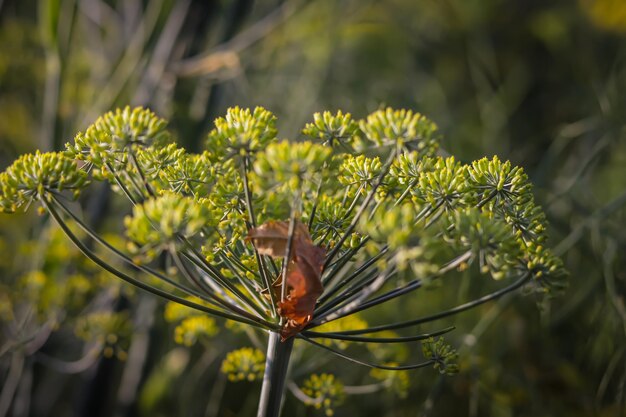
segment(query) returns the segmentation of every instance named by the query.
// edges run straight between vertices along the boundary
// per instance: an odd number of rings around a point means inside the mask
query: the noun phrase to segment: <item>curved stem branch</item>
[[[377,179],[372,188],[359,208],[350,224],[342,236],[328,255],[324,265],[324,269],[330,265],[333,259],[337,254],[343,245],[343,244],[354,230],[360,219],[369,204],[372,200],[378,187],[381,185],[383,180],[390,168],[396,156],[396,150],[394,149],[390,154]]]
[[[373,337],[355,336],[346,335],[341,333],[330,333],[307,331],[302,332],[303,335],[312,339],[317,338],[339,340],[351,342],[372,343],[404,343],[429,339],[427,338],[443,335],[455,329],[454,325],[449,327],[435,332],[403,337],[383,337],[377,338]]]
[[[339,351],[324,345],[313,340],[307,337],[300,333],[297,337],[311,344],[321,348],[330,352],[337,356],[357,364],[372,368],[379,369],[396,371],[416,369],[426,367],[432,365],[436,361],[432,360],[416,364],[397,366],[382,365],[361,361],[348,356]]]
[[[153,287],[130,276],[116,269],[101,259],[88,248],[76,237],[53,207],[43,197],[41,201],[44,206],[51,214],[56,221],[70,239],[84,255],[106,271],[131,284],[141,289],[169,300],[196,310],[201,311],[238,322],[249,324],[253,326],[268,329],[278,329],[277,325],[260,319],[252,320],[233,314],[205,306],[171,294],[158,288]]]
[[[66,214],[91,238],[96,242],[103,246],[122,260],[128,264],[165,282],[175,288],[189,295],[196,296],[204,301],[211,302],[209,298],[205,295],[181,284],[161,273],[147,266],[136,263],[128,256],[114,247],[99,236],[77,216],[62,203],[53,195],[52,201]]]
[[[428,316],[412,320],[385,325],[371,327],[366,329],[352,330],[340,332],[341,335],[357,335],[391,330],[395,330],[434,321],[463,312],[500,297],[519,288],[527,282],[530,277],[530,273],[524,273],[517,281],[506,287],[492,293],[445,311]]]

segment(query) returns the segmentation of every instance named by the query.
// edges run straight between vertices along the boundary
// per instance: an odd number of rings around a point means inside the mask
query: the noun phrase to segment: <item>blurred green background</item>
[[[436,121],[444,135],[443,148],[465,162],[495,154],[525,168],[551,224],[550,243],[571,273],[569,290],[547,304],[518,294],[451,320],[458,327],[448,340],[460,350],[461,374],[443,378],[428,370],[411,371],[404,396],[392,390],[348,397],[333,409],[336,416],[626,416],[626,11],[624,0],[306,0],[149,0],[0,0],[0,165],[2,169],[21,154],[39,149],[57,150],[105,111],[128,104],[148,106],[167,120],[179,141],[191,151],[200,149],[214,119],[231,106],[264,106],[278,115],[280,136],[298,139],[300,130],[316,111],[342,109],[359,118],[383,106],[414,109]],[[175,344],[174,325],[163,318],[162,303],[126,287],[87,264],[42,217],[35,214],[17,217],[0,216],[0,268],[0,416],[254,416],[260,382],[229,383],[218,370],[226,351],[249,344],[241,332],[223,330],[190,346]],[[461,279],[435,291],[417,294],[398,309],[377,312],[379,318],[430,310],[429,306],[450,305],[485,291],[484,284]],[[124,210],[104,188],[84,200],[91,224],[115,238]],[[367,371],[334,359],[316,371],[335,373],[348,387],[373,383]],[[288,395],[285,416],[324,415]]]

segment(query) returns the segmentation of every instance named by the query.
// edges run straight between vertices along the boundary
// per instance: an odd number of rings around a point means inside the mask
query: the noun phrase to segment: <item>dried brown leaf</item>
[[[324,249],[313,244],[308,230],[305,225],[297,221],[294,231],[294,236],[287,274],[287,296],[277,304],[280,316],[287,319],[280,334],[283,340],[295,335],[312,319],[317,300],[323,291],[321,276],[326,253]],[[272,221],[250,230],[248,237],[252,242],[259,253],[276,258],[284,257],[287,249],[289,222],[279,221]]]

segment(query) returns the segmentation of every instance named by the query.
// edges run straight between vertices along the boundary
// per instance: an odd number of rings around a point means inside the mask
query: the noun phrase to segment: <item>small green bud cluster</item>
[[[433,337],[422,343],[422,349],[424,357],[430,360],[434,361],[434,368],[438,370],[442,374],[451,374],[458,373],[459,369],[458,365],[456,363],[458,356],[457,352],[452,347],[445,343],[444,339],[440,338],[436,340]]]
[[[366,139],[373,142],[378,146],[395,146],[402,149],[418,151],[421,155],[432,155],[438,147],[439,141],[437,134],[437,125],[421,114],[408,110],[395,110],[391,108],[387,108],[373,113],[364,120],[361,121],[359,125]]]
[[[229,352],[226,356],[221,365],[221,371],[225,374],[231,382],[246,381],[251,382],[263,378],[265,367],[265,359],[264,354],[260,350],[249,347],[246,347]]]
[[[97,312],[91,313],[78,319],[75,328],[75,335],[86,341],[95,341],[99,343],[103,346],[102,352],[105,357],[116,357],[121,360],[125,360],[127,356],[127,352],[132,331],[130,321],[126,313],[106,312]]]
[[[321,170],[331,153],[331,149],[311,142],[293,143],[282,141],[282,142],[269,144],[264,151],[258,154],[253,168],[258,176],[258,185],[265,189],[270,189],[276,187],[283,187],[293,192],[302,189],[303,185],[311,184],[314,176]]]
[[[275,139],[277,134],[276,123],[276,118],[272,113],[261,107],[257,107],[253,110],[235,107],[228,109],[225,117],[221,117],[215,120],[215,129],[209,133],[207,145],[207,149],[218,157],[224,157],[238,155],[244,156],[263,149],[269,144],[269,142]]]
[[[370,376],[380,381],[383,381],[399,398],[405,398],[408,396],[408,392],[410,385],[409,373],[406,371],[392,371],[380,369],[372,369]],[[384,363],[388,366],[398,366],[398,364],[394,362]]]
[[[165,320],[170,323],[178,323],[174,330],[174,341],[179,344],[189,347],[194,346],[200,339],[208,339],[216,335],[219,331],[216,321],[212,318],[198,311],[174,302],[168,302],[165,307],[164,316]],[[196,297],[187,297],[187,300],[200,304],[205,304],[202,300]]]
[[[159,254],[161,250],[170,246],[179,244],[179,238],[192,238],[211,222],[211,214],[206,205],[201,202],[166,191],[162,196],[147,200],[142,204],[134,207],[132,216],[126,217],[125,222],[127,235],[130,240],[129,247],[130,251],[144,259],[149,261]]]
[[[112,112],[107,113],[99,118],[83,132],[77,134],[73,144],[66,144],[66,155],[70,158],[85,161],[89,167],[94,169],[94,175],[105,177],[111,174],[110,169],[123,169],[127,163],[127,149],[134,145],[141,147],[153,146],[157,147],[164,146],[170,139],[169,135],[166,130],[167,122],[157,117],[154,113],[147,109],[126,107]]]
[[[302,132],[305,135],[317,140],[321,140],[323,144],[329,146],[351,151],[354,140],[359,130],[358,123],[353,120],[351,114],[339,111],[334,115],[328,111],[321,113],[316,113],[313,115],[314,121],[306,125]]]
[[[333,407],[340,405],[343,401],[345,396],[343,384],[331,374],[325,373],[320,374],[313,374],[306,380],[301,388],[302,392],[310,398],[306,404],[315,408],[323,410],[326,416],[330,417],[334,415]]]
[[[0,210],[9,213],[14,212],[19,209],[27,209],[31,203],[44,197],[49,192],[60,192],[68,189],[76,196],[90,183],[87,174],[79,168],[76,162],[60,153],[42,153],[38,151],[34,154],[27,154],[22,156],[17,160],[4,172],[0,176]]]

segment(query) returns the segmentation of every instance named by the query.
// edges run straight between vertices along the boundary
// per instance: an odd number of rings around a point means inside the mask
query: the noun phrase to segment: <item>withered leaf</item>
[[[317,300],[323,291],[321,276],[326,253],[325,249],[314,245],[306,226],[299,221],[295,224],[293,244],[287,272],[287,293],[285,299],[277,304],[280,316],[287,319],[281,331],[281,338],[284,340],[297,334],[312,318]],[[248,236],[259,253],[276,258],[283,258],[286,253],[288,238],[289,222],[281,221],[272,221],[250,230]]]
[[[250,229],[248,233],[247,239],[252,241],[259,254],[266,255],[276,258],[280,258],[285,256],[288,238],[289,222],[281,221],[270,221],[258,227]],[[295,228],[294,241],[294,247],[297,240],[302,238],[311,242],[310,236],[306,226],[297,220]]]

